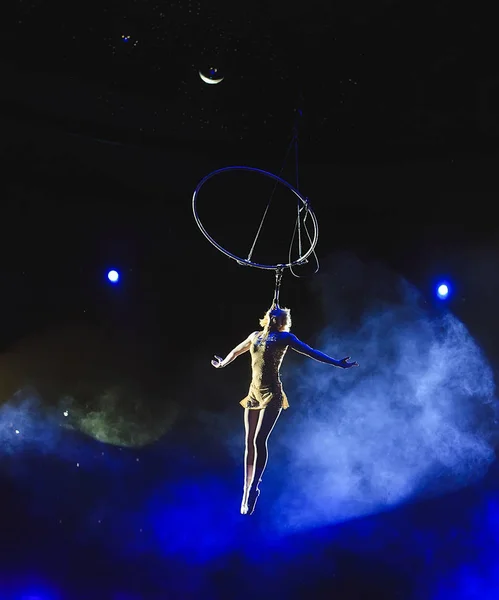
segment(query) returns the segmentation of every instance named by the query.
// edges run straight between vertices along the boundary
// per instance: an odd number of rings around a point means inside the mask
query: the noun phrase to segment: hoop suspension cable
[[[311,246],[313,242],[309,231],[306,222],[305,222],[308,214],[309,206],[309,202],[306,208],[304,207],[300,210],[305,210],[304,222],[303,224],[305,232],[309,241]],[[288,262],[291,262],[292,250],[294,240],[296,235],[297,229],[297,224],[296,222],[290,244],[288,258]],[[312,252],[316,265],[315,270],[313,274],[317,274],[320,268],[319,260],[314,249]],[[290,270],[293,276],[297,278],[304,277],[295,273],[292,266],[290,266]],[[309,260],[298,263],[300,264],[304,264]],[[308,197],[307,200],[308,203]]]
[[[303,226],[310,244],[312,244],[312,240],[306,224],[306,220],[308,215],[309,205],[308,197],[306,207],[300,206],[300,201],[298,198],[297,207],[297,218],[294,229],[289,249],[288,258],[288,262],[292,262],[291,260],[293,244],[296,233],[298,233],[298,256],[302,257],[302,245],[301,224],[300,215],[303,210],[306,210],[303,219]],[[295,142],[295,160],[296,182],[296,189],[300,192],[299,185],[298,147],[298,142],[297,140],[296,125],[294,138]],[[313,254],[316,265],[315,274],[319,271],[320,266],[316,252],[314,249]],[[293,270],[293,266],[289,268],[294,277],[301,278]]]
[[[303,255],[302,254],[301,225],[300,224],[300,201],[298,198],[297,203],[297,214],[298,236],[298,248],[299,256]],[[295,133],[295,165],[296,185],[296,189],[300,192],[299,185],[299,180],[298,157],[298,148],[297,133]]]
[[[275,283],[274,296],[273,300],[272,307],[279,307],[279,299],[280,287],[283,273],[284,267],[278,267],[275,272]]]
[[[252,260],[252,256],[262,228],[269,209],[279,181],[276,180],[266,207],[265,209],[259,226],[255,237],[249,253],[247,258],[248,262]],[[295,132],[293,132],[293,136],[291,141],[287,149],[284,160],[282,164],[281,169],[279,173],[279,177],[281,177],[283,171],[290,151],[292,147],[295,142]]]
[[[301,223],[300,217],[302,210],[306,210],[302,222],[310,244],[312,245],[312,239],[308,230],[306,223],[309,207],[309,201],[306,197],[307,202],[305,206],[300,206],[300,200],[298,197],[297,204],[297,217],[290,246],[288,262],[291,263],[292,245],[297,231],[298,233],[298,256],[302,257],[302,246]],[[299,160],[298,137],[297,126],[295,123],[292,139],[287,151],[279,176],[282,174],[291,146],[294,145],[295,153],[295,164],[296,190],[300,192],[299,181]],[[278,267],[275,272],[275,284],[274,295],[272,307],[279,307],[279,297],[283,271],[283,267]],[[276,184],[273,190],[264,214],[249,256],[251,256],[267,213],[276,188]],[[319,271],[319,262],[314,249],[313,253],[316,264],[315,274]],[[294,277],[300,278],[300,276],[294,273],[293,268],[289,268]]]

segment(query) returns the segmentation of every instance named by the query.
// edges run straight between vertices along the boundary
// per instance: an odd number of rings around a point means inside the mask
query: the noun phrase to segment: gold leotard
[[[280,378],[280,369],[283,359],[288,347],[283,341],[279,333],[270,333],[266,339],[262,339],[262,331],[254,335],[250,348],[252,364],[252,380],[248,394],[240,403],[245,409],[260,410],[267,407],[271,403],[276,403],[280,408],[287,409],[289,405],[286,395],[283,390]]]

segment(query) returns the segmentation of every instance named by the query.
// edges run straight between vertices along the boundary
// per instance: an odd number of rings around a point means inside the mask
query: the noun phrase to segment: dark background
[[[295,124],[299,134],[299,186],[310,199],[320,224],[319,260],[341,251],[384,264],[412,282],[435,309],[434,285],[443,276],[456,283],[448,305],[465,323],[496,364],[497,199],[498,80],[494,20],[480,7],[462,7],[450,2],[343,2],[241,6],[226,2],[108,2],[93,4],[34,1],[2,4],[0,49],[1,198],[0,345],[3,355],[2,403],[26,385],[35,385],[47,405],[56,405],[64,391],[85,378],[98,382],[114,373],[126,374],[157,392],[175,393],[183,417],[175,436],[203,447],[203,435],[189,419],[197,409],[223,410],[228,402],[209,368],[210,355],[227,351],[252,331],[273,297],[273,273],[240,267],[207,243],[196,226],[190,205],[196,184],[212,170],[240,163],[280,173]],[[234,597],[248,576],[242,557],[226,558],[196,592],[171,583],[184,566],[171,563],[163,580],[156,575],[165,567],[159,551],[133,552],[122,562],[100,542],[84,543],[70,529],[54,534],[49,521],[33,514],[24,490],[5,476],[2,488],[7,574],[36,571],[59,582],[56,566],[64,555],[66,567],[59,579],[68,599],[87,586],[86,597],[112,598],[118,580],[138,598],[174,597]],[[327,541],[313,550],[343,565],[339,582],[326,569],[311,576],[325,597],[370,598],[374,587],[380,597],[410,598],[410,585],[399,587],[366,557],[330,548]],[[310,280],[284,276],[281,301],[292,307],[296,333],[312,342],[327,320]],[[251,211],[251,202],[233,180],[226,198],[207,196],[208,214],[236,236],[253,236],[254,229],[237,211]],[[182,459],[164,461],[164,441],[142,452],[152,452],[144,478],[153,482],[167,461],[181,473]],[[36,468],[45,469],[47,486],[60,486],[67,476],[63,468],[37,457]],[[219,85],[204,85],[197,72],[215,64],[226,78]],[[70,484],[60,497],[80,515],[86,500]],[[205,380],[195,398],[186,390],[194,364]],[[292,152],[281,171],[284,178],[296,185],[295,157]],[[111,266],[121,272],[120,284],[109,286],[105,275]],[[230,385],[247,375],[247,365],[234,365]],[[152,416],[166,407],[152,401],[138,408]],[[212,447],[214,464],[228,468],[220,448]],[[136,586],[123,573],[125,563],[135,570]],[[372,588],[365,591],[354,573],[364,573]],[[88,491],[104,486],[90,473]],[[23,523],[23,535],[12,533],[12,522]],[[6,577],[5,596],[18,584]],[[457,501],[472,504],[472,490]],[[275,593],[270,582],[258,595]],[[92,574],[82,579],[77,563]],[[16,465],[16,454],[9,452],[8,464]],[[79,407],[89,406],[91,389]],[[309,540],[296,541],[304,553]],[[95,566],[105,562],[105,575]]]

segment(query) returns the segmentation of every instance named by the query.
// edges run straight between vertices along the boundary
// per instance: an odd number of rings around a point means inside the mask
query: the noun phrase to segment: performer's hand
[[[212,366],[216,368],[222,368],[222,364],[223,360],[222,358],[216,355],[215,354],[215,358],[211,361]]]
[[[348,356],[340,360],[338,364],[338,367],[346,369],[349,368],[353,367],[357,367],[360,365],[356,362],[348,362],[351,357]]]

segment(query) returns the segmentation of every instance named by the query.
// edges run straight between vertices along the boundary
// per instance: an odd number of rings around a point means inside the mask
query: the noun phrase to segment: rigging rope
[[[297,214],[298,236],[298,248],[299,256],[302,256],[302,245],[301,234],[300,215],[301,209],[300,204],[300,200],[298,197],[297,202]],[[295,166],[296,184],[296,188],[299,192],[299,180],[298,157],[298,146],[296,124],[295,127]]]
[[[297,218],[289,248],[288,258],[288,262],[292,263],[292,249],[296,233],[298,233],[298,256],[302,257],[302,239],[300,214],[304,209],[303,226],[309,241],[310,245],[312,245],[312,239],[308,230],[306,223],[309,207],[309,201],[306,197],[306,206],[302,206],[299,198],[297,202]],[[296,140],[295,145],[295,161],[296,183],[296,190],[300,192],[299,183],[298,150],[298,136],[295,124],[295,132],[294,139]],[[316,263],[316,268],[313,274],[316,274],[319,270],[319,263],[315,248],[312,252]],[[294,272],[292,265],[290,269],[292,275],[297,278],[301,277]],[[304,264],[309,261],[307,260],[299,264]],[[298,111],[300,116],[302,115],[302,111]]]
[[[247,258],[248,262],[252,260],[252,256],[267,214],[278,184],[278,180],[275,180],[273,189],[266,207],[265,209],[259,226],[255,237],[249,253]],[[293,131],[293,136],[291,141],[287,149],[283,163],[281,169],[279,173],[280,178],[286,164],[287,159],[292,147],[295,142],[295,134]]]
[[[272,305],[273,309],[275,307],[279,307],[279,298],[280,288],[282,277],[283,271],[283,267],[278,267],[275,272],[275,284],[274,297]]]
[[[288,262],[292,264],[292,253],[293,245],[296,234],[298,234],[298,256],[302,257],[302,239],[301,222],[303,218],[303,226],[309,242],[311,246],[313,242],[306,224],[309,208],[309,201],[306,197],[306,205],[302,207],[300,198],[297,199],[297,217],[292,237],[289,248]],[[298,164],[299,160],[298,145],[298,118],[302,116],[302,110],[296,109],[297,117],[293,129],[293,134],[279,173],[279,178],[282,175],[290,152],[293,146],[295,150],[295,163],[296,189],[299,193],[299,171]],[[267,215],[278,184],[276,180],[248,255],[247,260],[251,261],[254,250]],[[279,307],[279,296],[282,277],[285,266],[283,265],[275,269],[275,282],[274,297],[272,307]],[[319,270],[319,262],[315,249],[312,251],[316,264],[315,275]],[[293,277],[300,278],[293,270],[292,266],[289,267]],[[304,264],[309,261],[306,260],[299,264]],[[304,215],[301,220],[301,214],[304,210]]]

